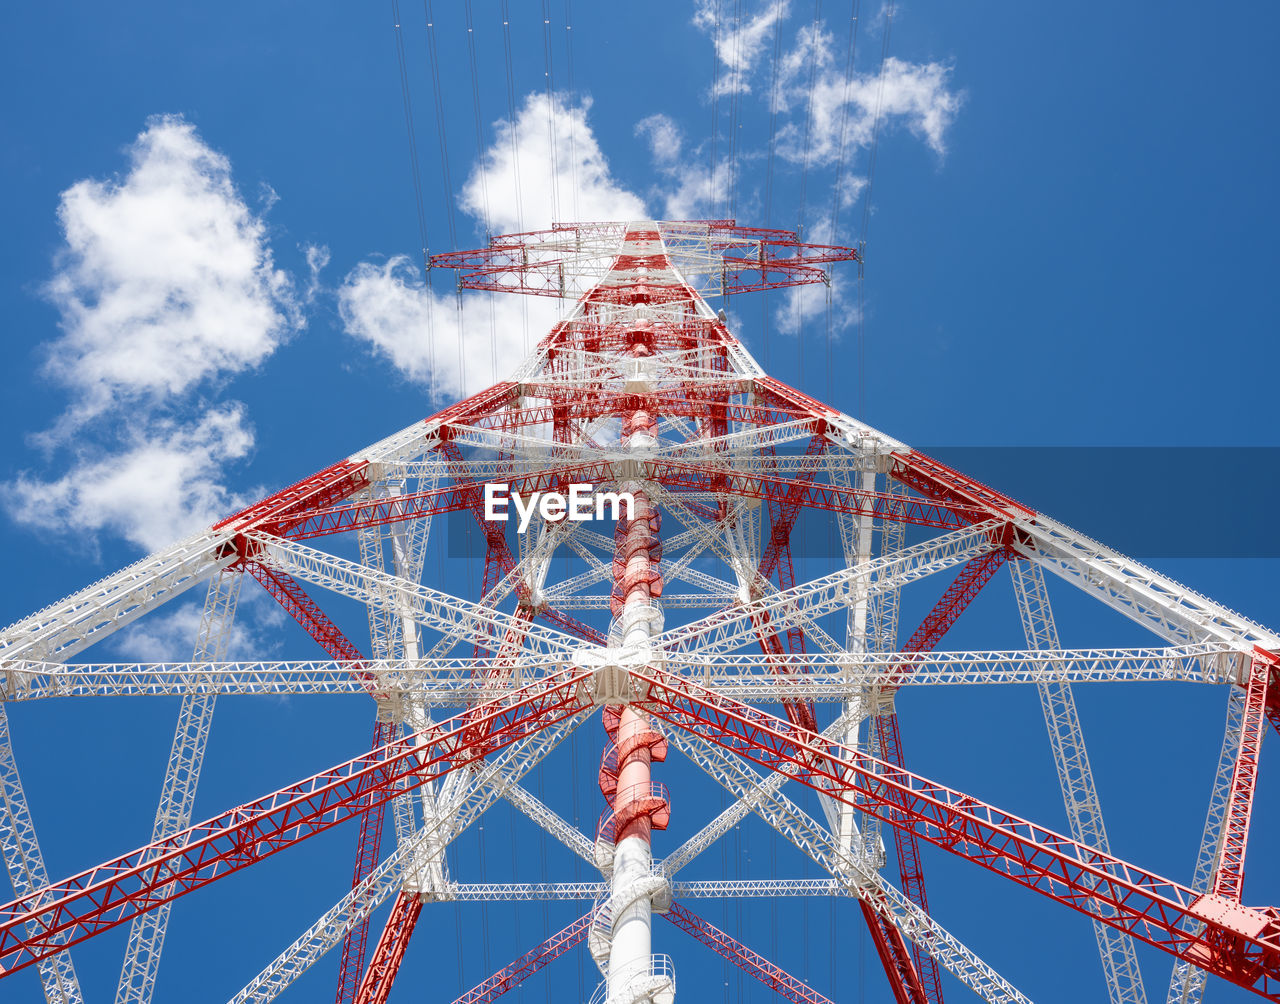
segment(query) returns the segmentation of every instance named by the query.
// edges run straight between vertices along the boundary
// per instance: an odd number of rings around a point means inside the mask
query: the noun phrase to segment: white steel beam
[[[594,842],[565,820],[544,803],[521,786],[513,782],[502,785],[502,794],[511,804],[593,867],[596,866]]]
[[[152,843],[158,842],[189,826],[215,706],[216,694],[186,695],[182,701],[154,823]],[[116,1004],[148,1004],[153,995],[173,901],[167,901],[151,911],[139,914],[130,924],[128,940],[116,994]],[[224,660],[243,578],[241,573],[224,569],[210,581],[193,654],[193,663]]]
[[[1171,642],[1225,641],[1246,649],[1256,645],[1272,651],[1280,647],[1280,635],[1201,595],[1174,580],[1119,554],[1048,518],[1038,515],[1035,522],[1014,521],[1022,535],[1013,543],[1016,550]]]
[[[996,549],[995,537],[1000,528],[992,523],[985,523],[944,534],[908,549],[889,559],[878,559],[860,567],[838,571],[789,589],[763,595],[748,604],[742,604],[669,630],[654,641],[673,654],[691,651],[707,654],[729,650],[754,638],[756,620],[765,615],[775,628],[785,628],[798,619],[811,621],[855,601],[858,581],[865,579],[870,592],[899,587],[910,582],[961,564]]]
[[[1109,854],[1109,843],[1071,684],[1064,682],[1039,682],[1037,688],[1049,736],[1072,838]],[[1042,570],[1033,562],[1016,560],[1008,563],[1028,646],[1033,649],[1058,649],[1059,639]],[[1095,919],[1093,924],[1111,1004],[1146,1004],[1146,995],[1132,937]]]
[[[725,899],[788,896],[846,896],[850,891],[843,881],[828,879],[711,880],[672,883],[671,892],[673,899],[714,898]],[[609,888],[605,882],[513,883],[456,883],[449,884],[447,898],[460,901],[501,902],[532,901],[592,901],[608,894]]]
[[[406,845],[398,843],[396,849],[358,886],[346,893],[335,905],[265,966],[228,1004],[265,1004],[273,1000],[345,937],[348,930],[369,915],[403,887],[415,868],[421,867],[421,853],[439,854],[502,795],[499,786],[488,782],[498,775],[518,780],[533,768],[590,714],[584,711],[541,731],[490,757],[478,774],[471,777],[468,786]]]
[[[873,870],[865,866],[830,833],[779,792],[763,792],[767,781],[737,758],[707,740],[672,730],[669,741],[739,799],[753,798],[753,810],[785,838],[879,912],[900,928],[904,936],[932,955],[940,964],[983,999],[992,1002],[1029,1004],[1027,998],[936,921],[923,912]]]
[[[236,555],[222,556],[222,545],[232,538],[230,532],[209,532],[189,538],[143,559],[0,631],[0,662],[21,659],[49,661],[63,661],[190,588],[235,560]]]
[[[923,653],[877,652],[873,653],[817,652],[787,656],[797,675],[787,678],[771,676],[774,664],[761,654],[730,654],[706,659],[695,653],[667,658],[665,667],[742,702],[771,701],[782,697],[820,701],[846,701],[867,687],[1037,684],[1041,682],[1235,684],[1247,670],[1250,656],[1223,642],[1131,649],[1062,649],[1051,651],[942,651]],[[59,664],[14,662],[0,669],[0,701],[13,703],[57,697],[170,696],[211,693],[242,695],[356,695],[368,693],[370,685],[352,674],[355,666],[340,661],[278,661],[199,664],[186,663],[125,663]],[[493,662],[463,657],[363,662],[357,667],[377,679],[377,689],[410,697],[428,706],[457,707],[502,695],[509,685],[478,678]],[[523,683],[568,664],[564,655],[518,657],[511,671]]]
[[[296,541],[291,541],[256,532],[247,535],[263,547],[256,557],[263,564],[299,579],[367,604],[372,603],[390,606],[398,612],[404,609],[421,626],[468,641],[485,640],[476,625],[487,624],[502,632],[515,625],[515,619],[510,615],[429,587],[334,556]],[[567,652],[582,646],[580,641],[565,633],[538,624],[524,624],[518,628],[524,632],[525,644],[543,652]]]
[[[1246,690],[1239,686],[1229,687],[1224,735],[1191,884],[1197,892],[1209,892],[1215,877],[1222,847],[1225,817],[1237,755],[1239,751],[1246,704]],[[1179,959],[1174,965],[1167,1000],[1168,1004],[1198,1004],[1203,998],[1208,973],[1204,970]],[[1204,926],[1188,920],[1185,927],[1197,931]]]
[[[17,766],[5,706],[0,702],[0,799],[0,848],[16,897],[24,897],[50,885],[48,875]],[[38,970],[47,1004],[82,1004],[83,998],[69,950],[64,950],[39,962]]]

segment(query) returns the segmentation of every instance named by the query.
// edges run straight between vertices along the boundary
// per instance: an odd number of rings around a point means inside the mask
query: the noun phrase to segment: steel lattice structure
[[[7,628],[0,636],[0,841],[16,898],[0,909],[0,978],[35,965],[49,1003],[81,1001],[73,945],[124,924],[129,932],[116,1001],[147,1004],[165,979],[160,957],[172,901],[350,819],[357,836],[353,868],[333,881],[338,902],[246,984],[233,1002],[272,1000],[329,950],[338,957],[338,1003],[387,1001],[419,916],[438,902],[589,901],[588,912],[458,999],[489,1002],[583,943],[602,973],[582,997],[603,1004],[674,1001],[675,963],[653,945],[657,913],[788,1000],[822,1002],[828,998],[689,909],[698,897],[839,896],[855,899],[898,1004],[942,1001],[942,971],[987,1001],[1028,1000],[933,917],[921,850],[928,845],[965,858],[1090,918],[1112,1004],[1147,1000],[1133,945],[1140,941],[1171,956],[1170,1001],[1198,1002],[1209,973],[1280,1002],[1280,909],[1243,904],[1242,881],[1262,736],[1280,723],[1280,636],[765,374],[707,298],[819,281],[855,251],[802,243],[793,233],[712,221],[577,224],[494,238],[486,249],[435,256],[467,288],[565,297],[573,306],[509,378]],[[150,844],[55,882],[46,871],[9,736],[8,719],[25,701],[117,695],[183,698]],[[1113,856],[1071,686],[1076,682],[1171,682],[1220,688],[1229,694],[1226,730],[1194,876],[1185,886]],[[913,773],[893,697],[904,686],[1034,684],[1044,713],[1068,823],[1063,834]],[[192,807],[217,696],[227,694],[367,695],[377,713],[370,752],[192,826]],[[588,882],[495,883],[449,873],[444,851],[477,817],[503,799],[601,874]],[[521,783],[567,734],[595,713],[603,719],[597,830],[584,834]],[[93,644],[200,584],[209,592],[189,664],[69,662]],[[686,880],[679,872],[751,814],[759,817],[823,870],[821,879]],[[325,661],[226,661],[226,643],[247,572],[329,656]],[[1053,617],[1045,570],[1152,630],[1150,647],[1063,649]],[[1008,568],[1027,648],[958,652],[938,647],[985,584]],[[543,510],[523,536],[487,511],[486,484],[522,497],[585,483],[592,499],[628,492],[632,509],[604,526]],[[485,543],[480,595],[467,598],[422,582],[433,515],[473,524]],[[731,805],[657,858],[655,838],[676,812],[661,775],[691,762],[731,794]],[[801,582],[792,548],[799,518],[808,512],[836,526],[837,567]],[[348,639],[317,599],[342,596],[368,609],[368,644]],[[938,599],[907,641],[899,643],[901,590],[916,585]],[[359,561],[324,549],[331,537],[355,533]],[[811,788],[820,819],[792,798]],[[396,840],[383,846],[385,807],[390,806]],[[925,537],[907,545],[908,524]]]

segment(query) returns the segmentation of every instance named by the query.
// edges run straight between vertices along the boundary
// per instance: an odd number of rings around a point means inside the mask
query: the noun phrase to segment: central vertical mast
[[[655,815],[669,813],[669,805],[651,779],[651,762],[665,758],[665,743],[646,717],[631,705],[624,705],[611,732],[615,747],[617,783],[614,811],[614,854],[610,904],[612,935],[607,973],[608,1001],[619,1003],[654,989],[652,981],[659,974],[653,963],[652,940],[653,895],[651,834]],[[635,502],[629,519],[619,521],[615,534],[614,578],[611,605],[615,617],[610,643],[651,657],[652,637],[661,631],[660,514],[653,497],[653,486],[638,476],[644,460],[654,457],[658,439],[658,417],[643,407],[636,407],[623,416],[620,444],[629,476],[618,485],[621,491],[630,493]],[[647,279],[652,278],[665,285],[675,279],[657,231],[629,228],[614,271],[633,286],[623,297],[622,316],[626,342],[627,389],[642,399],[654,391],[654,319],[649,316]],[[607,716],[607,726],[614,724],[614,715]]]

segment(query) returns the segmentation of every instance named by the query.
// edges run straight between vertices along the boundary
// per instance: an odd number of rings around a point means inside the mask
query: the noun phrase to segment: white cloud
[[[68,388],[73,402],[52,429],[33,438],[48,450],[62,450],[70,457],[61,476],[48,479],[25,471],[0,492],[0,501],[17,523],[95,544],[97,533],[111,533],[147,550],[162,547],[228,514],[245,501],[226,487],[226,468],[249,453],[255,441],[243,404],[233,401],[211,406],[192,397],[199,384],[258,366],[303,322],[292,278],[275,266],[264,218],[250,209],[233,183],[229,159],[209,147],[182,117],[153,117],[128,149],[129,170],[113,180],[81,180],[62,193],[58,216],[66,240],[44,293],[60,311],[62,335],[47,346],[46,372]],[[306,247],[313,296],[328,250]],[[264,182],[259,201],[267,209],[280,197]]]
[[[731,173],[728,157],[720,159],[714,178],[699,165],[697,169],[691,170],[673,166],[663,172],[670,186],[662,194],[664,202],[664,218],[671,220],[696,219],[716,216],[728,203]]]
[[[389,361],[406,379],[431,388],[436,398],[447,399],[481,390],[506,377],[558,317],[563,301],[541,297],[468,293],[459,298],[427,291],[407,257],[397,256],[383,263],[361,262],[348,274],[337,293],[345,331]],[[590,101],[570,106],[561,97],[530,93],[514,122],[497,121],[495,139],[473,167],[464,186],[459,205],[479,223],[487,219],[494,234],[547,227],[556,215],[565,220],[581,220],[636,220],[649,216],[643,200],[617,182],[587,120]]]
[[[728,19],[726,10],[721,10],[720,22],[717,29],[716,9],[718,4],[710,0],[700,0],[692,23],[712,37],[717,59],[725,69],[718,77],[713,94],[720,95],[751,92],[750,77],[770,41],[774,26],[789,15],[789,0],[775,0],[767,5],[757,14],[735,24]]]
[[[716,215],[727,204],[732,173],[728,156],[720,158],[714,177],[706,170],[701,157],[680,157],[685,148],[683,132],[673,118],[657,112],[637,122],[633,134],[647,140],[654,166],[663,179],[663,183],[655,186],[651,194],[655,200],[662,200],[662,219],[673,220],[704,218]]]
[[[388,360],[406,379],[432,388],[436,397],[447,399],[473,393],[509,376],[514,366],[532,347],[526,336],[525,311],[533,340],[541,338],[558,317],[560,301],[541,297],[468,293],[462,297],[463,310],[457,310],[457,297],[427,291],[409,259],[399,255],[383,264],[361,263],[349,273],[338,291],[339,307],[346,332]]]
[[[889,57],[885,61],[883,73],[856,74],[849,79],[833,65],[831,36],[802,29],[795,48],[785,56],[780,101],[793,110],[793,118],[778,131],[777,155],[795,163],[807,159],[810,166],[835,164],[841,154],[842,135],[845,155],[871,144],[878,107],[882,129],[901,122],[940,156],[945,154],[945,135],[963,103],[964,95],[949,89],[951,69],[939,63],[916,64]],[[818,60],[810,99],[810,57]],[[808,126],[807,153],[805,138],[806,121]]]
[[[308,269],[309,279],[305,295],[305,302],[311,304],[321,289],[320,274],[329,263],[331,259],[330,249],[326,245],[305,244],[299,247],[304,253]]]
[[[683,136],[675,121],[665,114],[658,113],[649,116],[637,122],[633,132],[636,136],[645,138],[649,143],[651,154],[655,162],[661,165],[671,165],[676,163],[682,150]]]
[[[163,612],[155,612],[128,626],[112,638],[112,646],[118,658],[140,662],[185,662],[191,659],[202,621],[204,586],[196,586],[189,595],[195,594],[196,599],[175,603]],[[253,588],[251,583],[242,583],[234,618],[221,656],[224,661],[264,657],[280,647],[280,631],[287,619],[283,610],[265,590]]]
[[[233,185],[229,160],[203,142],[191,124],[176,116],[154,117],[129,148],[130,168],[122,178],[80,181],[63,193],[58,215],[67,242],[45,291],[61,314],[62,337],[49,346],[47,371],[78,394],[66,425],[72,427],[103,411],[121,396],[162,397],[181,393],[214,374],[237,372],[261,363],[301,322],[288,274],[275,268],[263,218],[251,211]]]
[[[495,123],[496,138],[471,171],[461,193],[460,206],[479,222],[487,219],[493,234],[549,227],[552,222],[644,219],[648,215],[642,198],[622,187],[612,176],[607,161],[586,119],[592,102],[585,98],[579,105],[568,105],[560,95],[529,94],[514,123],[502,119]]]
[[[789,287],[782,296],[782,301],[774,311],[774,318],[778,329],[783,335],[797,336],[806,325],[813,325],[820,322],[825,325],[828,291],[828,287],[822,282]],[[832,332],[837,334],[851,327],[859,319],[856,305],[849,303],[844,277],[835,272],[830,279],[830,292],[832,312]]]
[[[138,432],[124,432],[119,452],[105,455],[101,451],[85,452],[63,477],[48,482],[24,473],[3,490],[3,499],[13,519],[21,524],[56,533],[108,531],[150,551],[165,546],[230,513],[246,501],[221,485],[223,465],[248,455],[255,441],[242,404],[235,402],[211,410],[190,424],[156,418]]]

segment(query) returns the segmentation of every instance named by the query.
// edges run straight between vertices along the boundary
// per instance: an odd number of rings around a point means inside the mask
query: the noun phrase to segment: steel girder
[[[63,938],[70,945],[107,930],[178,896],[252,864],[300,840],[327,829],[396,794],[398,781],[410,777],[413,787],[483,761],[484,757],[545,726],[576,715],[584,706],[580,686],[588,676],[565,671],[525,688],[502,701],[480,706],[430,730],[421,747],[408,737],[228,812],[151,845],[18,899],[0,910],[0,964],[11,973],[61,951]],[[21,933],[32,922],[34,934]]]
[[[1040,682],[1037,689],[1055,761],[1071,836],[1082,844],[1110,853],[1106,829],[1071,685],[1063,682]],[[1146,1004],[1146,995],[1133,941],[1127,934],[1096,919],[1093,924],[1111,1004]],[[1059,639],[1042,570],[1030,561],[1014,561],[1009,567],[1029,649],[1058,649]]]
[[[1272,908],[1252,909],[1213,895],[1203,895],[968,796],[851,749],[796,730],[786,722],[666,674],[633,674],[645,686],[644,705],[649,713],[675,727],[695,732],[769,769],[793,769],[798,780],[874,815],[893,826],[914,831],[921,839],[958,854],[1165,951],[1214,972],[1271,1000],[1280,1000],[1280,913]],[[1184,921],[1202,921],[1206,927],[1199,934],[1184,929]]]
[[[216,693],[184,695],[180,708],[152,835],[153,844],[187,827],[190,823],[216,701]],[[116,995],[116,1004],[148,1004],[153,995],[172,903],[163,903],[155,910],[135,917],[130,927],[125,955]],[[224,569],[210,581],[193,657],[196,663],[221,661],[225,657],[243,578],[235,572]]]

